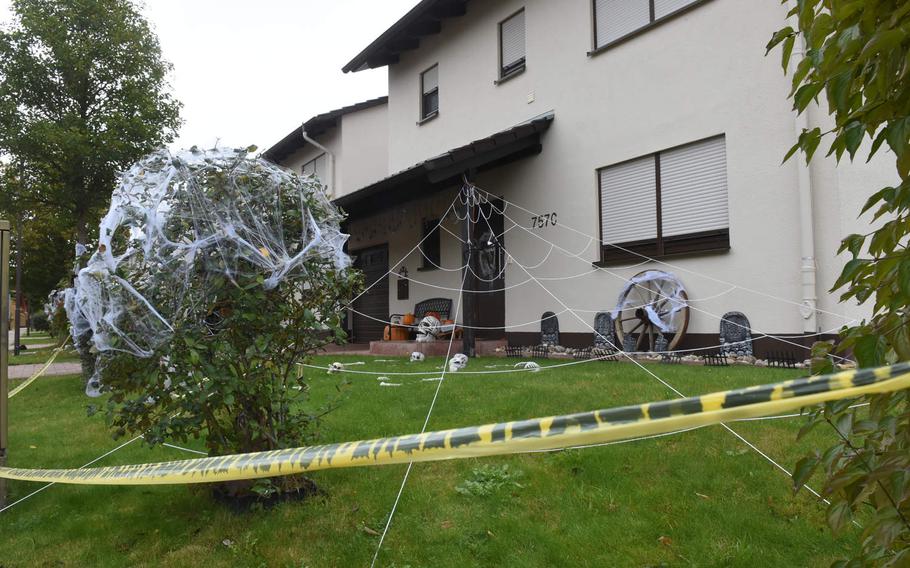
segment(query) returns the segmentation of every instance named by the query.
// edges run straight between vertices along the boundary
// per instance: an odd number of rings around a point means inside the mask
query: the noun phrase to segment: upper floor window
[[[315,158],[307,162],[302,166],[301,170],[304,175],[310,174],[314,174],[323,184],[327,184],[326,171],[326,154],[323,153]]]
[[[679,13],[694,5],[702,3],[708,0],[594,0],[595,51],[614,43],[641,30]]]
[[[420,119],[423,120],[433,117],[438,113],[439,105],[438,72],[438,65],[434,65],[421,74],[421,96]]]
[[[601,261],[624,261],[642,256],[657,257],[698,252],[715,252],[729,249],[729,237],[725,137],[722,135],[631,160],[598,170],[602,245]]]
[[[526,54],[525,27],[525,11],[522,9],[499,24],[500,46],[500,79],[504,78],[521,71],[525,68]]]

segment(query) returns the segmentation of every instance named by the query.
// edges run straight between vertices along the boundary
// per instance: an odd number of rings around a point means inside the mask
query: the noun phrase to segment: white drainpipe
[[[304,140],[321,150],[329,157],[329,163],[328,167],[329,171],[329,180],[327,181],[323,180],[323,182],[329,189],[329,196],[333,197],[336,191],[335,182],[335,156],[331,151],[308,136],[304,126],[302,126],[301,129],[302,136]]]
[[[799,310],[804,322],[802,331],[814,334],[819,332],[817,318],[817,290],[816,279],[817,265],[815,255],[814,219],[812,201],[812,179],[811,170],[800,154],[795,161],[798,178],[799,213],[802,304]],[[804,43],[800,37],[795,43],[789,63],[789,72],[791,76],[795,73],[798,62],[802,60],[805,54]],[[809,128],[811,105],[795,118],[795,128],[797,135]],[[797,16],[791,16],[789,23],[794,30],[799,29]],[[787,5],[791,10],[795,3],[791,0]]]

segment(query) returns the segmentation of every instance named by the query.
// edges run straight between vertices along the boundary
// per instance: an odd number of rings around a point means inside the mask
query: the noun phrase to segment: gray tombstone
[[[541,345],[559,345],[559,326],[557,317],[554,312],[549,311],[542,313],[541,320]]]
[[[615,336],[613,319],[611,314],[607,312],[599,312],[595,315],[594,322],[594,348],[600,348],[617,349]]]
[[[743,313],[737,311],[734,311],[723,314],[720,325],[720,352],[722,355],[753,356],[751,329],[750,322]]]

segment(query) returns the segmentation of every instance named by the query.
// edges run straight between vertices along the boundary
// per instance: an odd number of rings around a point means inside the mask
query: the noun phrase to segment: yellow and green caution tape
[[[296,474],[328,469],[481,457],[594,444],[697,427],[739,419],[765,416],[834,400],[910,388],[910,362],[887,367],[850,371],[692,397],[574,414],[492,424],[370,440],[168,462],[81,469],[36,469],[0,468],[0,477],[18,480],[77,484],[120,485],[181,484],[230,481]]]
[[[55,349],[49,358],[43,366],[24,381],[13,389],[8,394],[8,398],[11,398],[27,387],[44,374],[60,353],[65,347],[69,340],[68,336],[66,340],[62,345]]]

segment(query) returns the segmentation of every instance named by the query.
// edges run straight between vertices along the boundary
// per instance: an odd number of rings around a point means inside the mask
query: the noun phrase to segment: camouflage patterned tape
[[[765,416],[833,400],[910,388],[910,363],[901,363],[890,367],[845,372],[687,398],[566,415],[476,426],[371,440],[262,452],[158,463],[79,469],[34,469],[0,468],[0,477],[19,480],[79,484],[132,485],[203,483],[280,476],[326,469],[431,461],[509,454],[538,449],[551,449],[598,443],[667,432],[744,418]]]

